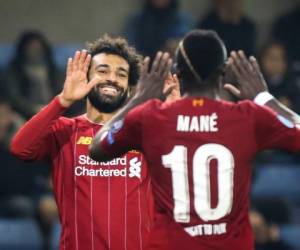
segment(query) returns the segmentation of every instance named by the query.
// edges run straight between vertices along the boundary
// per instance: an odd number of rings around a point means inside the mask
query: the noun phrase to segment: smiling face
[[[128,93],[129,67],[128,62],[123,58],[117,55],[111,54],[102,53],[95,55],[92,59],[91,66],[88,75],[90,81],[95,78],[99,78],[99,83],[91,91],[88,95],[88,98],[92,105],[99,111],[105,113],[111,113],[115,111],[121,107],[127,99]]]

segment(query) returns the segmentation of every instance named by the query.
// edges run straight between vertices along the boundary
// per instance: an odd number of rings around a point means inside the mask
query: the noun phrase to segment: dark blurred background
[[[61,91],[64,79],[65,65],[68,57],[72,56],[76,49],[84,49],[86,41],[92,41],[105,33],[117,36],[125,36],[131,45],[135,46],[140,53],[152,56],[157,50],[162,49],[173,53],[179,41],[185,33],[194,28],[215,29],[224,41],[229,51],[243,49],[247,55],[255,55],[258,59],[271,93],[283,103],[295,111],[300,113],[300,0],[137,0],[89,0],[85,1],[75,0],[53,1],[31,0],[22,1],[18,0],[0,1],[0,167],[0,250],[40,250],[58,249],[58,241],[60,229],[55,203],[52,192],[50,167],[43,163],[30,164],[21,162],[12,157],[9,152],[9,143],[15,132],[29,119]],[[256,250],[279,250],[300,249],[300,155],[277,151],[267,151],[257,156],[254,167],[250,220],[254,230]],[[84,103],[77,103],[65,114],[71,116],[84,111]],[[224,98],[232,98],[225,94]]]

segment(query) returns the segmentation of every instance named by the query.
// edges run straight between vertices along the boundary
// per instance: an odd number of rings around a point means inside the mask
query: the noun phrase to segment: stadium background
[[[14,100],[9,98],[6,92],[8,82],[6,76],[10,61],[14,55],[16,42],[20,34],[28,30],[35,30],[43,33],[53,48],[54,58],[58,71],[63,72],[66,58],[72,54],[76,48],[81,48],[87,41],[91,41],[105,33],[116,35],[123,35],[125,25],[132,14],[139,12],[143,4],[143,0],[93,0],[83,1],[75,0],[53,1],[29,0],[24,1],[12,0],[8,1],[0,0],[0,22],[2,27],[0,31],[0,70],[1,74],[0,89],[0,163],[1,167],[0,180],[0,249],[24,249],[33,250],[42,248],[43,242],[47,241],[52,249],[57,249],[59,232],[59,227],[51,193],[51,185],[48,181],[49,169],[41,163],[28,165],[14,160],[8,154],[8,133],[11,138],[13,132],[31,115],[19,113],[14,107]],[[300,249],[300,187],[299,183],[300,175],[300,157],[280,152],[267,152],[257,157],[254,175],[252,196],[253,204],[252,212],[255,228],[261,235],[266,234],[266,239],[256,238],[262,249],[289,249],[276,247],[276,241],[284,241],[295,249]],[[255,24],[257,32],[254,54],[260,56],[261,47],[270,39],[273,24],[279,17],[300,7],[300,0],[244,0],[244,12]],[[287,61],[289,77],[294,85],[284,86],[280,89],[276,89],[280,98],[281,92],[288,88],[292,88],[293,96],[288,101],[295,110],[299,112],[300,86],[299,61]],[[179,8],[196,21],[201,20],[209,11],[214,1],[210,0],[182,0]],[[299,36],[295,30],[296,23],[290,23],[290,32],[295,32],[294,36]],[[12,118],[7,122],[7,116]],[[266,241],[272,243],[263,245]],[[57,84],[63,84],[62,80]],[[73,112],[79,112],[80,108]]]
[[[91,0],[87,1],[73,0],[66,0],[62,1],[56,0],[51,1],[33,0],[20,1],[16,0],[7,1],[1,0],[1,10],[0,23],[5,26],[0,31],[1,43],[12,42],[16,39],[20,32],[28,28],[36,28],[43,31],[52,42],[57,43],[82,42],[95,39],[95,36],[104,32],[108,32],[114,34],[119,34],[123,27],[124,22],[128,16],[139,9],[142,4],[143,0]],[[266,37],[269,28],[275,17],[284,13],[297,5],[300,0],[266,0],[262,1],[258,0],[245,0],[244,5],[246,13],[256,21],[261,37]],[[187,11],[196,18],[199,18],[205,14],[209,8],[211,0],[182,0],[180,4],[183,10]]]

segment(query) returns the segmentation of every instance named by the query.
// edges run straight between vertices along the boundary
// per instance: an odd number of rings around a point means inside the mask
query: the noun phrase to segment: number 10
[[[217,220],[230,213],[232,207],[233,195],[233,180],[234,160],[232,152],[221,144],[206,144],[197,148],[194,154],[192,171],[194,192],[194,203],[195,211],[202,220],[207,221]],[[173,214],[176,222],[187,223],[190,221],[190,197],[187,160],[187,147],[180,145],[176,145],[170,154],[162,156],[163,165],[167,168],[171,168],[172,176],[172,184],[174,204],[174,209]],[[212,159],[216,159],[218,163],[218,203],[215,208],[211,208],[210,174],[210,162]]]

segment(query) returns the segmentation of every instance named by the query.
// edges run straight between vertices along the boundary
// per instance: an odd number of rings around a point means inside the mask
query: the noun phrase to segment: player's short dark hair
[[[133,86],[136,85],[140,75],[141,69],[142,56],[136,52],[135,48],[129,46],[127,42],[124,38],[120,37],[113,38],[106,34],[101,37],[95,41],[87,44],[88,50],[92,57],[98,54],[103,53],[117,55],[123,58],[128,62],[129,66],[129,85]]]
[[[185,82],[189,81],[198,82],[202,83],[214,76],[222,73],[223,67],[225,62],[227,58],[227,52],[225,46],[223,42],[215,31],[209,30],[202,30],[198,29],[189,32],[184,38],[178,48],[177,53],[176,61],[178,69],[182,78]],[[181,45],[183,48],[180,49]]]

